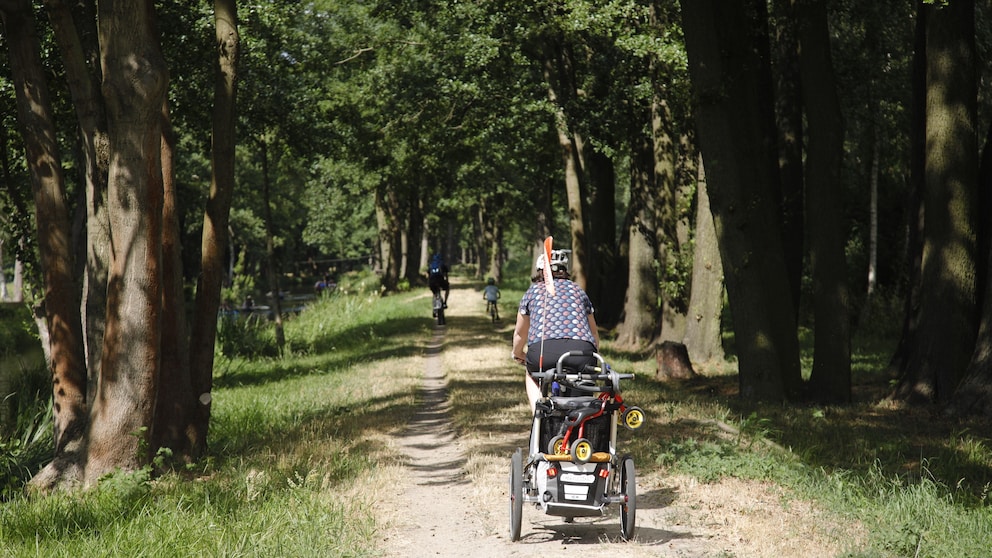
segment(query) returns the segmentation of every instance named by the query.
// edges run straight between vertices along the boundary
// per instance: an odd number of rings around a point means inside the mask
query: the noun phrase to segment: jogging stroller
[[[617,455],[617,427],[620,423],[632,431],[643,425],[644,413],[640,408],[626,406],[621,395],[620,381],[634,378],[634,374],[620,374],[613,370],[597,352],[573,351],[560,357],[554,369],[530,374],[541,387],[542,399],[536,404],[527,455],[520,448],[512,455],[510,477],[510,537],[512,541],[520,540],[523,503],[532,503],[547,515],[564,517],[567,523],[575,518],[603,515],[610,504],[618,504],[620,508],[621,536],[625,541],[634,537],[636,504],[636,478],[633,457]],[[568,366],[570,357],[594,357],[598,364],[585,366],[580,370]]]

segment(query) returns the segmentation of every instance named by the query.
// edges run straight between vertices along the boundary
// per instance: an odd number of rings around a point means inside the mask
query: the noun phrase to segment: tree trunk
[[[679,238],[679,223],[680,219],[677,162],[677,148],[673,139],[670,109],[665,101],[656,97],[652,104],[651,125],[653,141],[654,171],[653,181],[657,198],[654,210],[657,216],[654,243],[658,263],[661,268],[658,273],[662,282],[670,281],[669,270],[678,268],[676,261],[681,250],[681,242]],[[661,340],[680,341],[685,333],[685,317],[682,310],[685,306],[663,290],[661,294],[659,335]]]
[[[840,200],[844,139],[842,115],[833,74],[825,0],[797,0],[797,11],[801,49],[800,63],[803,95],[809,138],[806,162],[807,205],[815,330],[814,341],[814,359],[809,392],[822,402],[849,402],[851,397],[850,301],[848,295],[845,248],[846,234]]]
[[[217,55],[214,78],[214,106],[212,124],[212,179],[204,216],[201,244],[201,269],[196,290],[195,311],[190,342],[190,370],[193,393],[197,400],[197,409],[189,426],[193,440],[193,457],[203,456],[207,449],[207,437],[211,411],[214,356],[217,328],[216,316],[220,305],[220,295],[224,280],[225,252],[230,250],[229,219],[235,181],[235,148],[236,98],[240,49],[236,2],[232,0],[214,0]]]
[[[150,435],[153,449],[169,448],[175,460],[186,463],[191,462],[193,445],[196,441],[189,427],[196,407],[190,375],[185,300],[184,296],[181,251],[181,241],[175,184],[174,156],[176,138],[171,126],[168,104],[164,103],[162,109],[162,137],[161,148],[163,187],[163,213],[162,260],[163,278],[162,361],[155,406],[156,418]]]
[[[41,59],[32,6],[27,0],[5,0],[0,5],[15,91],[19,126],[25,145],[25,153],[34,196],[38,242],[44,281],[44,304],[46,323],[49,332],[50,366],[53,382],[53,399],[55,460],[32,480],[33,486],[45,490],[60,484],[78,482],[82,470],[81,453],[84,449],[87,423],[86,388],[86,370],[77,292],[72,272],[69,214],[65,202],[65,185],[52,117],[50,98]]]
[[[80,209],[85,220],[85,254],[78,254],[77,266],[84,263],[82,292],[81,321],[84,326],[83,339],[88,370],[96,370],[100,361],[105,323],[107,280],[107,269],[109,265],[109,222],[106,210],[107,171],[108,167],[106,117],[102,98],[99,91],[100,73],[98,66],[89,67],[86,60],[98,60],[98,45],[92,43],[96,35],[95,7],[92,2],[81,2],[82,13],[75,20],[65,0],[45,0],[45,4],[66,72],[67,81],[77,117],[84,161],[85,203]],[[96,385],[96,374],[90,372],[87,390],[90,406]],[[85,37],[92,39],[84,44]]]
[[[657,365],[655,377],[663,381],[692,379],[697,376],[690,360],[686,346],[680,343],[669,341],[665,341],[658,344],[655,348],[655,353]]]
[[[545,59],[544,64],[545,79],[548,89],[548,97],[556,112],[555,124],[562,158],[569,217],[571,250],[570,265],[572,279],[584,289],[588,287],[587,266],[587,232],[585,223],[584,202],[586,185],[577,140],[569,126],[568,117],[564,107],[574,86],[565,82],[571,62],[564,53],[557,53],[557,60]]]
[[[659,283],[656,270],[658,240],[655,236],[656,225],[655,200],[657,194],[654,177],[654,155],[653,142],[644,137],[632,157],[630,194],[628,258],[629,276],[623,308],[623,319],[617,327],[616,346],[628,350],[639,350],[654,339],[657,333],[658,287]]]
[[[977,91],[975,48],[974,1],[960,0],[941,7],[928,6],[926,37],[927,66],[926,111],[926,163],[923,199],[924,228],[919,317],[916,333],[898,385],[893,395],[897,399],[915,402],[947,402],[963,376],[974,350],[978,326],[977,297],[978,156],[976,123]]]
[[[399,279],[399,245],[400,231],[399,206],[395,192],[385,186],[381,186],[376,190],[375,204],[378,229],[379,251],[381,270],[381,281],[384,292],[395,292],[398,287]]]
[[[888,375],[897,378],[907,367],[918,327],[921,292],[922,245],[924,220],[922,196],[923,198],[926,151],[926,65],[926,32],[929,10],[919,1],[914,29],[914,43],[911,80],[912,102],[910,113],[910,132],[909,191],[907,205],[906,291],[904,301],[904,315],[898,344],[887,366]]]
[[[719,250],[710,207],[704,168],[700,162],[697,186],[696,221],[691,287],[686,332],[683,343],[687,348],[690,359],[694,362],[705,362],[724,359],[721,325],[723,302],[723,276]]]
[[[777,121],[779,165],[780,170],[781,208],[784,253],[790,284],[790,295],[798,318],[804,265],[805,241],[803,156],[804,146],[802,96],[804,92],[801,86],[798,31],[795,24],[794,0],[774,0],[770,5],[779,24],[774,27],[775,38],[774,43],[778,65],[775,75],[775,114]]]
[[[796,318],[791,298],[782,295],[791,289],[783,249],[779,198],[775,186],[779,181],[773,117],[770,104],[768,60],[761,58],[762,49],[755,45],[768,44],[761,26],[765,20],[763,3],[755,0],[741,4],[699,0],[681,6],[700,144],[706,166],[711,206],[719,244],[739,356],[740,394],[744,400],[779,400],[797,395],[801,383]]]
[[[132,470],[150,461],[149,431],[155,411],[154,407],[161,362],[163,190],[161,160],[161,109],[165,100],[168,78],[158,39],[153,30],[153,4],[149,1],[104,0],[99,3],[98,22],[110,142],[109,203],[112,257],[109,275],[107,325],[96,397],[91,415],[88,455],[84,482],[87,486],[114,469]]]

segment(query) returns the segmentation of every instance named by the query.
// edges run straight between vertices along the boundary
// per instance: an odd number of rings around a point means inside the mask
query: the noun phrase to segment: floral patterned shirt
[[[532,283],[522,298],[519,307],[520,314],[531,316],[531,323],[528,334],[528,346],[543,339],[580,339],[595,344],[595,339],[589,325],[588,315],[594,313],[594,308],[587,294],[574,282],[564,279],[554,279],[555,295],[551,296],[546,290],[543,282]],[[545,315],[545,302],[548,309]]]

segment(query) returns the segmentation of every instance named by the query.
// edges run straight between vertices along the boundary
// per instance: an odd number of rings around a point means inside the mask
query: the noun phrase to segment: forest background
[[[427,254],[437,251],[500,281],[507,261],[529,260],[539,241],[549,235],[571,251],[572,274],[594,299],[599,320],[618,347],[648,351],[661,340],[679,341],[695,362],[724,358],[722,331],[732,332],[740,398],[749,401],[844,403],[852,400],[852,325],[879,316],[901,332],[890,362],[891,402],[939,406],[948,414],[989,413],[992,381],[990,202],[989,6],[983,2],[630,2],[338,2],[183,3],[4,0],[3,174],[4,236],[15,294],[32,305],[53,381],[54,460],[32,481],[37,489],[91,484],[111,470],[140,468],[165,452],[174,462],[193,462],[206,453],[218,310],[367,264],[377,269],[384,295],[422,284]],[[280,340],[282,299],[268,299]],[[800,339],[812,338],[812,359],[801,359]]]

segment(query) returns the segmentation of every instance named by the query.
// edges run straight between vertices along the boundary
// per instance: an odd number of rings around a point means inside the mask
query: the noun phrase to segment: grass
[[[17,498],[0,505],[0,557],[55,556],[374,556],[384,525],[372,506],[384,475],[399,462],[388,437],[402,429],[417,407],[417,391],[432,322],[421,291],[381,298],[370,288],[358,288],[322,299],[285,325],[290,349],[283,357],[221,357],[218,362],[209,458],[190,470],[152,479],[144,472],[114,476],[94,491],[32,499]],[[783,506],[812,501],[824,515],[815,521],[840,525],[839,538],[858,532],[839,555],[850,558],[929,557],[986,557],[992,545],[992,441],[987,420],[945,420],[932,409],[908,409],[877,403],[887,381],[880,372],[885,346],[858,346],[856,370],[857,403],[826,407],[746,404],[737,399],[732,364],[707,365],[701,378],[679,384],[655,382],[653,358],[604,350],[616,368],[639,375],[624,395],[646,410],[649,420],[637,435],[623,435],[622,447],[636,457],[639,473],[689,477],[704,485],[732,478],[768,482],[780,488]],[[480,309],[478,316],[451,326],[442,356],[448,375],[452,416],[460,437],[473,447],[465,467],[476,479],[489,469],[499,468],[500,485],[484,489],[501,498],[506,457],[526,439],[527,412],[517,370],[496,358],[474,356],[473,348],[492,348],[491,355],[503,355],[509,346],[510,318],[523,291],[513,284],[503,287],[503,326],[493,327]],[[504,529],[505,517],[486,518],[496,531]]]

